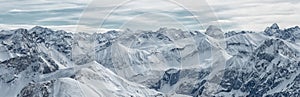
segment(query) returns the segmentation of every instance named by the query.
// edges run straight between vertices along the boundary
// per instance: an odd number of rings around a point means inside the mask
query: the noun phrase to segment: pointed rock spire
[[[271,27],[267,27],[264,32],[266,35],[273,36],[276,32],[277,34],[279,30],[280,32],[280,29],[277,23],[274,23],[274,25],[273,23]]]
[[[279,27],[277,23],[275,23],[269,28],[274,29],[279,29]]]

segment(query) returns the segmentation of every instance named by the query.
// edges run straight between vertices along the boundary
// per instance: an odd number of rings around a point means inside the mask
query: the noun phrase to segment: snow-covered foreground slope
[[[192,32],[175,29],[162,28],[157,31],[138,31],[134,32],[128,29],[123,31],[109,31],[105,33],[96,33],[92,34],[82,33],[69,33],[62,31],[54,31],[50,29],[37,26],[29,30],[25,29],[19,29],[0,32],[0,94],[6,97],[14,96],[25,97],[38,97],[42,96],[47,97],[63,97],[67,96],[76,97],[126,97],[130,96],[137,97],[174,96],[174,97],[191,96],[248,96],[252,97],[269,96],[300,96],[299,78],[300,74],[299,70],[300,66],[300,44],[299,39],[300,29],[298,26],[282,30],[277,24],[273,24],[271,27],[267,27],[265,31],[261,32],[242,31],[237,33],[233,31],[225,33],[220,29],[214,26],[210,26],[205,32],[200,32],[196,31]]]
[[[164,94],[135,83],[126,80],[113,73],[113,72],[106,68],[96,62],[92,62],[81,66],[76,66],[71,68],[58,70],[55,72],[44,74],[38,73],[40,72],[31,71],[32,68],[28,68],[23,71],[19,74],[15,74],[12,79],[7,76],[1,76],[4,80],[8,79],[8,81],[1,83],[1,90],[0,94],[4,97],[16,97],[14,96],[23,97],[37,97],[41,96],[43,97],[48,96],[53,97],[101,97],[112,96],[116,97],[121,96],[125,97],[132,96],[143,97],[148,96],[155,97],[164,96]],[[30,76],[26,75],[30,73]],[[2,75],[9,74],[7,73]]]
[[[47,77],[48,81],[43,81],[36,83],[30,83],[22,89],[19,95],[21,96],[28,95],[31,97],[33,97],[36,95],[46,95],[58,97],[96,97],[115,96],[113,97],[121,96],[125,97],[132,96],[136,96],[140,97],[147,96],[164,96],[163,94],[151,89],[149,89],[143,86],[126,80],[116,75],[108,69],[104,67],[96,62],[92,62],[81,66],[69,68],[73,70],[61,70],[57,73],[55,72],[51,74],[50,73],[51,77]],[[63,71],[65,75],[60,75]],[[58,76],[61,78],[54,78]]]

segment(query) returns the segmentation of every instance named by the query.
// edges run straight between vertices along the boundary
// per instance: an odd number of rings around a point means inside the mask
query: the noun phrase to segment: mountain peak
[[[277,34],[279,30],[280,32],[280,29],[277,23],[274,23],[274,25],[273,23],[271,27],[267,27],[264,32],[265,32],[266,35],[273,36],[276,32]]]
[[[43,30],[54,31],[52,29],[45,27],[40,26],[36,26],[30,29],[31,30],[33,31],[38,30]]]
[[[207,29],[206,30],[206,31],[217,30],[222,31],[220,28],[214,25],[209,25]]]
[[[31,29],[43,29],[45,28],[40,26],[36,26]]]
[[[206,30],[205,34],[209,35],[210,36],[216,38],[222,38],[224,33],[223,32],[220,28],[214,25],[210,25]]]
[[[279,27],[277,23],[276,23],[272,24],[273,25],[269,28],[274,29],[279,29]]]

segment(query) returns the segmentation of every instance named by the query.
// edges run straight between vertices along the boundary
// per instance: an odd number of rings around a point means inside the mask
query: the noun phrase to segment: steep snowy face
[[[22,88],[17,96],[20,97],[28,97],[26,96],[32,97],[37,96],[37,97],[41,96],[46,97],[62,97],[66,96],[87,97],[92,97],[115,96],[138,96],[143,97],[148,96],[163,97],[164,94],[155,91],[143,86],[136,83],[130,82],[118,76],[108,69],[104,67],[96,62],[92,62],[82,66],[69,68],[74,70],[64,69],[57,72],[53,72],[50,77],[45,78],[49,80],[43,81],[43,80],[36,82],[32,82],[27,84]],[[64,73],[64,75],[60,74]]]
[[[293,33],[293,34],[296,39],[300,39],[300,30],[299,26],[297,26],[290,28],[284,30],[289,33]]]
[[[11,96],[16,96],[22,87],[28,83],[33,81],[34,82],[38,81],[42,75],[51,73],[57,71],[59,66],[50,58],[45,55],[42,54],[38,56],[37,55],[33,56],[29,55],[28,56],[24,56],[12,58],[8,60],[4,61],[0,63],[1,69],[1,77],[0,75],[1,81],[0,79],[1,85],[1,90],[4,90],[0,92],[4,97],[4,95]]]
[[[111,95],[112,96],[163,96],[163,94],[155,91],[156,90],[147,89],[149,88],[143,86],[136,83],[130,82],[124,79],[113,73],[113,72],[106,68],[96,62],[91,62],[93,63],[89,63],[86,65],[73,76],[75,80],[79,81],[83,85],[79,87],[86,87],[90,89],[90,90],[94,90],[98,95],[99,96]],[[88,93],[84,93],[85,95],[89,95]]]
[[[229,54],[233,56],[226,60],[226,66],[217,73],[214,73],[214,75],[223,72],[221,76],[221,81],[215,84],[210,81],[207,76],[204,77],[205,81],[202,84],[200,79],[196,80],[199,81],[197,85],[193,84],[184,84],[188,87],[197,86],[201,86],[195,89],[189,88],[181,88],[182,90],[176,92],[178,93],[190,95],[215,96],[272,96],[287,95],[294,96],[298,95],[299,88],[295,88],[287,90],[284,88],[289,87],[295,87],[294,82],[299,74],[299,49],[298,45],[291,41],[287,40],[287,41],[279,37],[275,40],[273,37],[265,36],[266,34],[250,32],[245,32],[229,32],[229,34],[225,34],[227,39],[223,40],[227,43],[225,51]],[[209,86],[218,87],[213,89],[215,91],[208,91],[210,90]],[[185,92],[190,89],[198,92]],[[273,25],[272,29],[277,29],[279,28]],[[212,72],[208,72],[208,76],[212,74]],[[193,81],[189,83],[197,82]]]
[[[65,54],[67,57],[71,57],[72,34],[66,32],[61,30],[57,31],[54,31],[50,29],[37,26],[28,31],[28,33],[26,33],[22,34],[26,37],[26,35],[28,35],[27,37],[29,40],[29,41],[37,44],[41,44],[45,46],[46,48],[53,47],[51,48],[55,49],[61,53]]]
[[[31,29],[32,30],[21,29],[13,30],[6,33],[1,33],[2,35],[1,42],[1,46],[10,52],[12,56],[11,57],[15,56],[24,55],[31,55],[36,53],[43,52],[47,53],[48,52],[44,50],[47,49],[54,49],[63,54],[64,56],[71,57],[71,43],[72,39],[71,35],[70,35],[63,31],[53,31],[47,28],[43,28],[38,26]]]
[[[285,57],[289,58],[293,58],[293,59],[299,56],[296,55],[300,52],[298,52],[294,49],[293,49],[290,47],[283,41],[279,39],[269,39],[271,40],[267,40],[258,48],[257,49],[257,55],[259,55],[263,53],[266,54],[274,54],[272,55],[278,54]],[[272,59],[267,59],[270,60]]]
[[[299,73],[299,51],[292,45],[295,45],[280,39],[270,39],[265,40],[254,49],[252,53],[239,52],[238,54],[227,61],[227,67],[224,72],[225,72],[220,84],[222,88],[219,93],[215,95],[231,95],[240,96],[244,95],[253,96],[282,95],[284,94],[293,96],[298,95],[296,91],[300,90],[298,89],[293,92],[287,93],[285,89],[288,85],[293,83],[293,79],[294,80],[298,79],[296,77]]]
[[[169,94],[179,93],[189,95],[197,95],[203,91],[197,88],[203,88],[205,81],[202,80],[214,80],[213,77],[215,73],[210,74],[205,72],[219,72],[225,65],[225,60],[229,56],[221,47],[219,41],[203,33],[197,32],[193,33],[179,30],[163,28],[157,31],[141,31],[137,33],[132,32],[130,33],[119,32],[124,34],[112,40],[106,39],[105,45],[100,42],[102,44],[97,44],[96,53],[96,57],[97,61],[117,74],[131,81],[139,83],[156,90],[162,92]],[[210,68],[221,68],[211,71],[207,71],[212,69]],[[185,81],[180,79],[191,79]],[[202,77],[192,77],[198,75]],[[185,90],[181,90],[181,88],[186,88]],[[223,73],[219,73],[220,77]],[[174,32],[175,35],[170,34]],[[205,84],[208,86],[211,84]],[[191,81],[196,81],[192,83]]]
[[[38,82],[42,76],[57,71],[58,69],[67,67],[67,62],[69,62],[68,57],[70,57],[71,45],[67,41],[71,39],[66,32],[62,31],[53,31],[50,29],[39,27],[38,26],[31,29],[32,30],[21,29],[6,31],[1,32],[1,58],[0,62],[1,66],[1,76],[0,74],[1,80],[1,94],[8,96],[17,96],[17,95],[25,85],[31,82]]]
[[[275,34],[280,31],[279,26],[278,27],[277,23],[274,23],[271,27],[267,27],[264,32],[267,34],[265,35],[270,35],[271,36]]]
[[[131,35],[125,35],[121,37],[114,40],[115,41],[105,43],[106,45],[99,44],[97,51],[100,59],[104,59],[102,57],[103,55],[107,56],[111,56],[115,55],[115,59],[127,61],[129,62],[123,62],[129,65],[125,67],[127,67],[131,64],[151,64],[156,65],[164,70],[166,70],[171,66],[163,66],[167,64],[175,66],[176,68],[180,68],[180,64],[184,64],[183,60],[187,57],[198,55],[197,53],[206,51],[209,53],[215,45],[212,45],[207,37],[196,36],[189,33],[185,37],[181,37],[176,39],[172,36],[165,35],[165,32],[172,33],[168,30],[164,29],[164,31],[160,30],[156,32],[143,32]],[[105,62],[101,62],[106,60],[98,60],[102,63],[105,64]],[[119,52],[114,52],[110,50],[116,50]],[[172,32],[175,29],[171,29]],[[110,64],[114,64],[111,61]],[[156,64],[162,64],[159,66]],[[120,62],[119,60],[115,62]],[[157,66],[152,66],[155,68]],[[186,32],[181,32],[184,33]],[[113,61],[115,60],[110,60]],[[117,66],[119,65],[114,65]]]

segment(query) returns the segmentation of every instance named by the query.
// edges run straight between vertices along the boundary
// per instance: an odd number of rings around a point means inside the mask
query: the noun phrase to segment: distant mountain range
[[[105,33],[70,33],[62,30],[54,31],[48,28],[37,26],[31,29],[26,29],[4,30],[0,31],[0,91],[1,97],[92,97],[183,97],[187,96],[202,97],[210,96],[223,97],[259,97],[263,96],[268,97],[300,97],[300,29],[298,26],[285,29],[280,29],[276,23],[261,32],[245,31],[236,32],[232,31],[224,33],[223,31],[215,26],[209,26],[205,32],[193,31],[193,32],[176,29],[162,28],[156,31],[132,31],[128,29],[124,31],[109,31]]]

